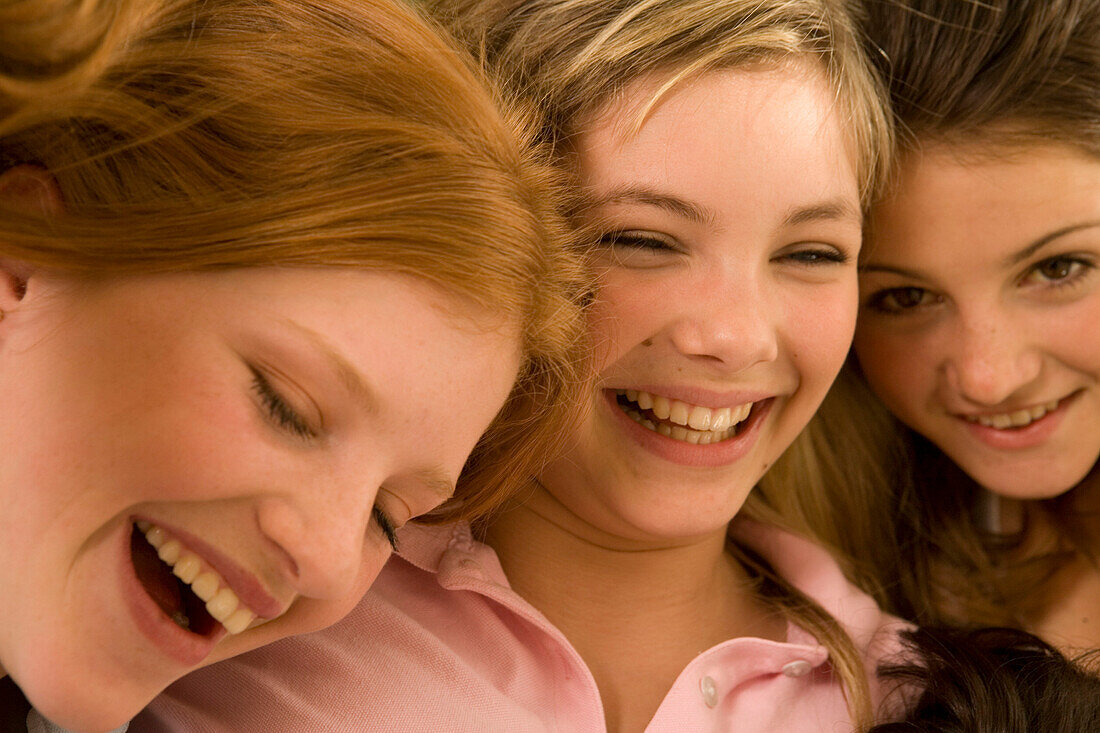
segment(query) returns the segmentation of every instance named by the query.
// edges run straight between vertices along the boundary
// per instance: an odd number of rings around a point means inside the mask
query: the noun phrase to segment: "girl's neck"
[[[1100,469],[1095,468],[1058,506],[1056,511],[1067,514],[1074,523],[1073,538],[1064,537],[1067,527],[1043,511],[1028,511],[1028,535],[1020,555],[1026,557],[1057,550],[1069,551],[1068,557],[1037,590],[1038,598],[1045,599],[1028,618],[1028,629],[1073,656],[1085,650],[1100,647],[1100,615],[1095,610],[1100,607]],[[1024,505],[1020,502],[1005,501],[1006,521],[1022,524]]]
[[[582,522],[539,486],[529,499],[499,516],[487,529],[486,540],[496,550],[513,589],[544,614],[565,635],[592,671],[600,690],[610,730],[641,730],[649,720],[681,671],[699,652],[736,636],[757,636],[777,640],[785,639],[786,623],[758,598],[744,569],[725,550],[725,530],[680,541],[642,545],[601,534]]]

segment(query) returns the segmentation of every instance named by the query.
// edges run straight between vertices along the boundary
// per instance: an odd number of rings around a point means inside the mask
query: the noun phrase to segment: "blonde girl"
[[[468,63],[412,10],[385,0],[167,0],[160,2],[7,3],[0,10],[0,579],[0,661],[6,729],[23,727],[28,701],[47,719],[78,730],[107,730],[124,722],[169,683],[200,665],[333,622],[354,605],[394,548],[397,528],[449,500],[445,516],[476,516],[501,500],[534,469],[568,416],[584,350],[579,305],[587,289],[553,212],[547,170],[532,163]]]

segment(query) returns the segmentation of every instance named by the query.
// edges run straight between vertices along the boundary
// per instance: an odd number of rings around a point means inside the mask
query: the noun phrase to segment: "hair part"
[[[833,89],[842,122],[847,126],[864,197],[875,191],[889,162],[893,132],[882,106],[883,91],[865,63],[852,20],[839,0],[738,0],[716,3],[706,0],[618,0],[546,0],[538,1],[428,0],[429,6],[506,86],[541,110],[540,139],[559,155],[568,152],[579,125],[618,98],[629,84],[649,77],[664,80],[637,122],[669,91],[699,75],[713,70],[768,65],[807,56],[820,64]]]

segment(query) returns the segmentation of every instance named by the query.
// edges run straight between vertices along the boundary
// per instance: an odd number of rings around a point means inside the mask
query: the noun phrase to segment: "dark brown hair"
[[[869,56],[878,65],[889,88],[891,104],[905,143],[926,142],[1002,145],[1059,142],[1100,155],[1100,3],[1089,0],[864,0]]]
[[[904,633],[908,662],[881,668],[879,674],[919,691],[908,714],[901,720],[873,727],[868,733],[1082,733],[1100,732],[1100,679],[1089,669],[1097,662],[1095,655],[1073,662],[1049,644],[1032,635],[1015,629],[994,628],[972,631],[944,628],[924,628]]]

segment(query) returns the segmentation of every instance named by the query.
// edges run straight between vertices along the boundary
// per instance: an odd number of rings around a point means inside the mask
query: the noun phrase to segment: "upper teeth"
[[[990,415],[973,416],[969,415],[964,417],[967,421],[998,429],[1004,429],[1012,427],[1023,427],[1040,418],[1057,408],[1059,400],[1053,400],[1045,404],[1019,410],[1009,413]]]
[[[663,435],[688,442],[706,444],[719,441],[731,436],[736,426],[747,418],[754,403],[746,403],[737,407],[710,408],[691,404],[646,392],[632,390],[617,390],[617,394],[636,404],[640,410],[650,410],[661,421],[667,420],[675,424],[657,423],[645,418],[639,411],[626,410],[628,415],[644,426]]]
[[[256,617],[255,613],[241,602],[235,593],[218,573],[207,565],[196,555],[186,550],[180,541],[171,537],[163,528],[142,521],[137,523],[139,530],[143,532],[147,541],[156,549],[161,560],[171,567],[174,575],[190,586],[195,595],[204,601],[207,612],[231,633],[236,634],[246,629]]]

